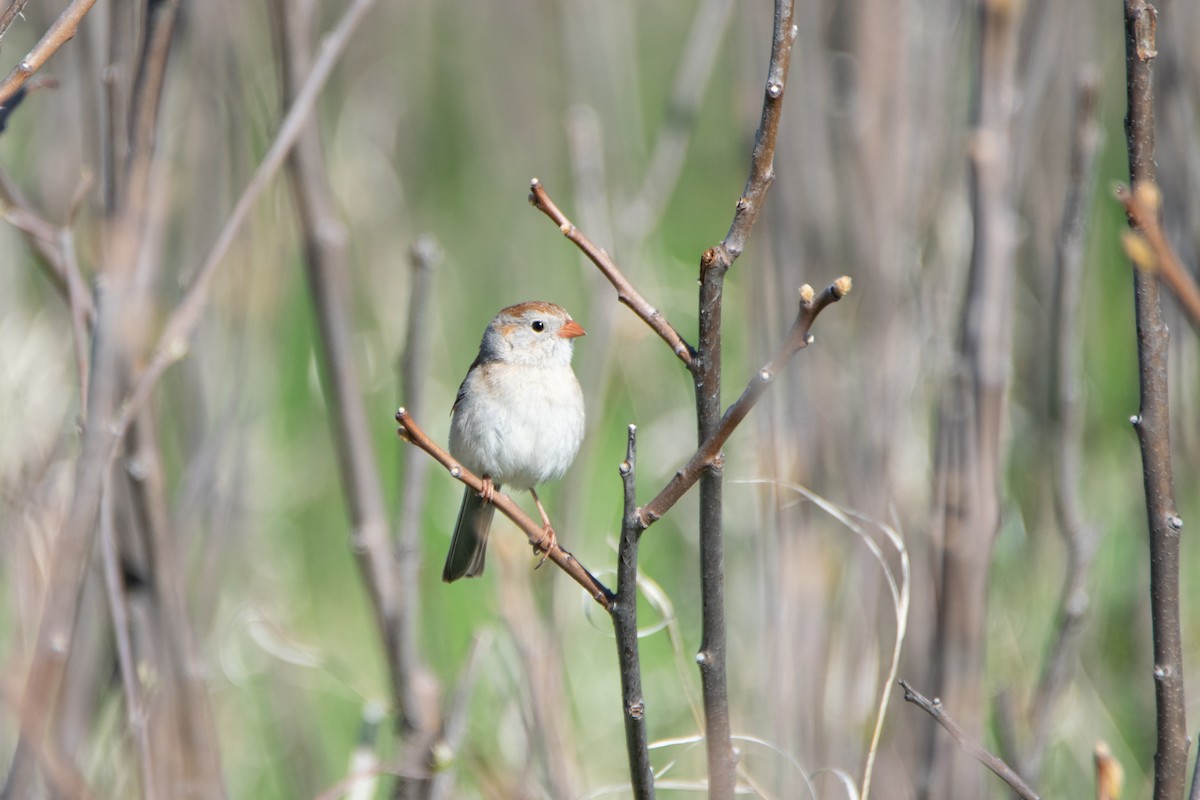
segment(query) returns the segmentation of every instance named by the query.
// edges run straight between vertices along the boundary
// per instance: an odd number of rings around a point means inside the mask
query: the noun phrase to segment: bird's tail
[[[492,503],[485,503],[479,494],[470,487],[466,488],[442,575],[444,582],[451,582],[463,577],[474,577],[480,575],[484,570],[487,540],[495,509]],[[497,484],[494,488],[498,493],[501,487]]]

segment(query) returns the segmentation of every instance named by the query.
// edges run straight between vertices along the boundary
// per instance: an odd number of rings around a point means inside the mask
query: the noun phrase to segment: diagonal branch
[[[694,351],[667,321],[660,311],[652,306],[629,281],[605,250],[598,247],[570,221],[551,199],[538,179],[534,178],[531,183],[530,203],[558,225],[562,233],[580,249],[612,284],[617,291],[619,301],[627,306],[666,342],[679,359],[686,365],[690,365],[694,356]]]
[[[651,502],[642,507],[638,513],[639,526],[644,530],[663,516],[687,491],[707,468],[716,461],[725,442],[754,406],[774,379],[796,353],[811,343],[810,329],[816,318],[824,309],[850,292],[852,285],[850,277],[842,277],[829,286],[819,295],[814,295],[812,288],[806,285],[800,289],[800,309],[787,338],[777,354],[752,378],[740,397],[723,414],[720,425],[713,435],[701,445],[689,460]]]
[[[526,534],[531,545],[562,569],[586,590],[592,598],[608,611],[616,596],[601,583],[569,553],[553,542],[540,525],[529,516],[507,495],[502,492],[496,492],[493,501],[495,507],[517,525]],[[473,490],[482,493],[483,481],[457,462],[453,457],[434,442],[415,422],[404,408],[399,408],[394,416],[399,426],[398,433],[401,438],[425,451],[450,472],[451,476]]]
[[[279,170],[306,127],[317,98],[359,24],[376,0],[355,0],[346,9],[333,31],[325,38],[311,71],[297,92],[273,142],[232,210],[184,296],[164,326],[154,352],[122,407],[115,429],[118,436],[126,430],[131,419],[148,399],[158,381],[169,367],[187,354],[188,340],[199,319],[207,300],[208,286],[256,201]]]
[[[76,34],[79,24],[97,0],[73,0],[69,6],[64,10],[34,47],[9,73],[0,85],[0,107],[6,105],[21,88],[49,59],[52,55]]]
[[[952,736],[961,748],[1003,780],[1024,800],[1039,800],[1039,795],[1004,761],[990,752],[964,731],[960,725],[946,712],[939,698],[929,699],[912,688],[904,679],[898,681],[905,693],[904,699],[925,711]]]

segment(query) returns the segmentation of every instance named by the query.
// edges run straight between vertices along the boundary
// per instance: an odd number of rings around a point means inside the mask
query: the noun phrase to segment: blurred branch
[[[1082,70],[1075,88],[1075,113],[1067,191],[1060,229],[1056,243],[1054,304],[1051,310],[1051,417],[1055,439],[1055,505],[1059,530],[1065,546],[1066,558],[1055,640],[1050,647],[1035,694],[1028,709],[1032,738],[1026,755],[1019,761],[1023,775],[1036,782],[1050,737],[1050,724],[1077,655],[1077,643],[1089,602],[1087,587],[1088,572],[1096,547],[1096,531],[1085,522],[1079,479],[1082,450],[1083,416],[1080,401],[1081,370],[1079,309],[1085,239],[1095,181],[1095,166],[1103,131],[1099,119],[1099,76],[1094,66]]]
[[[1016,96],[1016,70],[1022,7],[1011,0],[982,0],[978,5],[978,53],[972,99],[967,165],[973,232],[966,285],[959,313],[956,364],[938,415],[935,470],[936,514],[940,517],[941,545],[935,556],[940,570],[935,632],[930,641],[936,691],[958,713],[967,732],[979,736],[985,707],[982,683],[988,580],[994,540],[999,530],[1003,438],[1012,356],[1014,257],[1016,244],[1012,121]],[[927,779],[933,796],[971,797],[980,795],[982,782],[980,774],[953,757],[932,727],[927,731]]]
[[[1200,331],[1200,288],[1169,242],[1159,222],[1161,195],[1156,185],[1151,180],[1139,184],[1134,192],[1123,186],[1118,186],[1116,192],[1126,211],[1133,229],[1125,233],[1124,242],[1126,254],[1138,269],[1161,278],[1174,295],[1194,328]]]
[[[79,24],[97,0],[73,0],[59,16],[35,46],[10,72],[0,84],[0,107],[7,105],[21,88],[49,59],[53,54],[76,34]],[[12,9],[11,5],[5,12],[5,18]],[[18,7],[12,16],[21,11]],[[0,29],[1,36],[4,29]]]
[[[637,598],[638,547],[643,527],[639,525],[636,502],[636,426],[631,424],[628,428],[626,456],[619,469],[623,485],[624,507],[620,542],[618,549],[616,601],[610,609],[616,642],[622,691],[622,705],[633,796],[638,800],[651,800],[654,796],[654,775],[649,756],[645,703],[642,690],[638,636]]]
[[[931,700],[913,689],[905,680],[901,679],[899,683],[904,690],[906,701],[914,704],[926,712],[951,735],[960,748],[969,754],[1003,780],[1024,800],[1039,800],[1039,795],[1007,764],[989,751],[967,733],[945,710],[939,697]]]
[[[578,247],[597,267],[618,292],[618,300],[626,305],[669,345],[678,358],[689,366],[695,353],[659,311],[652,306],[627,279],[605,250],[594,245],[561,211],[554,203],[539,180],[535,177],[531,182],[530,203],[558,225],[562,233]]]
[[[116,645],[118,667],[123,689],[127,723],[138,759],[143,800],[153,800],[157,796],[154,776],[153,753],[148,740],[147,714],[142,691],[141,678],[138,672],[131,642],[129,608],[119,558],[113,520],[111,474],[105,478],[102,491],[99,526],[102,565]]]
[[[323,383],[331,404],[330,425],[352,529],[352,548],[371,603],[389,671],[391,699],[397,710],[397,723],[405,742],[402,757],[409,761],[396,785],[397,797],[420,797],[428,783],[426,752],[433,741],[435,721],[423,711],[415,684],[416,655],[413,628],[418,583],[410,573],[408,581],[400,581],[389,535],[386,506],[354,357],[347,282],[351,269],[347,252],[347,230],[333,204],[333,191],[326,165],[319,129],[314,119],[302,128],[287,162],[304,248],[305,273],[318,327]],[[312,7],[299,8],[282,0],[270,3],[277,49],[282,61],[283,103],[296,105],[307,80],[315,73],[309,46]]]
[[[615,595],[601,583],[568,552],[564,550],[547,535],[541,524],[530,517],[504,492],[495,492],[493,502],[497,509],[511,520],[526,534],[531,545],[561,568],[586,590],[594,600],[607,610],[611,608]],[[460,464],[448,453],[436,444],[415,422],[404,407],[396,411],[396,420],[399,424],[398,433],[402,439],[426,452],[449,471],[450,475],[474,491],[483,493],[483,481]]]
[[[492,634],[487,630],[475,634],[463,669],[450,697],[444,719],[441,740],[436,746],[433,754],[436,762],[440,754],[452,754],[458,751],[467,732],[471,697],[492,644]],[[430,784],[429,800],[446,800],[451,797],[454,789],[454,770],[436,768],[433,772]]]
[[[1135,308],[1139,363],[1140,410],[1133,420],[1141,450],[1149,537],[1150,585],[1155,693],[1157,711],[1154,800],[1174,800],[1184,795],[1188,750],[1179,602],[1180,532],[1183,523],[1176,509],[1171,461],[1168,379],[1168,332],[1162,312],[1159,284],[1155,276],[1141,269],[1134,270]],[[1156,49],[1157,10],[1143,0],[1126,0],[1124,5],[1128,104],[1125,125],[1131,182],[1135,196],[1142,185],[1155,182],[1153,68]]]
[[[799,311],[786,340],[774,357],[753,377],[739,398],[726,411],[713,435],[699,447],[686,464],[652,500],[638,510],[638,524],[643,531],[663,516],[686,492],[696,482],[707,467],[716,461],[724,444],[790,359],[813,341],[809,330],[822,310],[846,296],[852,288],[851,278],[841,277],[817,296],[807,284],[801,288]]]
[[[0,203],[5,219],[21,232],[27,244],[37,256],[47,278],[67,304],[71,315],[73,345],[81,394],[81,414],[85,421],[88,406],[89,334],[95,319],[95,306],[91,291],[84,280],[78,261],[71,228],[75,213],[70,214],[66,223],[59,227],[45,219],[34,210],[6,173],[0,170]],[[85,177],[76,191],[76,198],[82,198],[91,185],[91,177]],[[73,202],[72,209],[78,209],[78,202]]]
[[[429,462],[416,448],[403,448],[403,465],[398,493],[401,498],[396,554],[397,579],[396,610],[396,688],[400,701],[399,725],[404,742],[405,772],[415,773],[422,769],[433,774],[437,727],[432,710],[434,702],[425,703],[417,687],[430,685],[418,654],[418,623],[421,618],[420,595],[420,569],[422,562],[422,516],[425,505]],[[404,346],[399,368],[401,389],[410,409],[424,409],[430,345],[428,318],[433,271],[442,258],[442,251],[432,233],[420,237],[410,249],[411,281]],[[402,778],[397,784],[397,794],[404,797],[408,791],[417,797],[425,784]]]
[[[326,36],[311,70],[299,88],[274,140],[228,216],[184,296],[165,324],[153,352],[121,410],[117,423],[118,435],[126,429],[133,414],[144,405],[166,369],[186,355],[190,336],[206,304],[208,286],[254,204],[279,169],[304,130],[319,94],[362,19],[374,5],[375,0],[354,0],[345,10],[332,32]]]

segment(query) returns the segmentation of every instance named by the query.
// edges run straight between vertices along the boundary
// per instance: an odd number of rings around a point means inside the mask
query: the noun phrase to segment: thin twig
[[[1134,192],[1123,186],[1118,186],[1116,192],[1128,215],[1135,232],[1129,232],[1128,237],[1139,237],[1149,247],[1138,247],[1138,238],[1125,238],[1125,252],[1140,270],[1160,276],[1174,295],[1194,328],[1200,331],[1200,288],[1168,240],[1159,222],[1161,196],[1154,182],[1142,182]]]
[[[45,275],[63,299],[70,305],[72,292],[77,290],[88,327],[92,324],[95,314],[94,303],[86,283],[79,272],[76,263],[67,258],[62,248],[61,237],[66,227],[57,225],[47,220],[33,209],[7,173],[0,171],[0,209],[5,219],[22,233],[28,246],[36,253],[45,269]]]
[[[71,4],[63,11],[35,46],[10,72],[0,84],[0,107],[4,106],[16,93],[49,59],[53,54],[76,34],[80,22],[95,4],[96,0],[72,0]]]
[[[667,343],[678,358],[689,365],[695,353],[667,321],[660,311],[652,306],[627,279],[606,251],[593,244],[563,213],[551,199],[539,180],[535,177],[531,182],[530,203],[558,225],[561,232],[581,250],[597,267],[617,291],[619,301],[626,305]]]
[[[1187,736],[1179,596],[1181,519],[1176,506],[1171,461],[1168,374],[1168,330],[1163,317],[1158,279],[1139,268],[1133,272],[1139,364],[1140,409],[1133,421],[1141,449],[1149,541],[1150,585],[1157,739],[1155,757],[1154,800],[1174,800],[1184,795],[1189,745]],[[1128,108],[1125,123],[1131,182],[1135,195],[1141,186],[1155,182],[1153,71],[1157,10],[1143,0],[1125,0],[1125,29]]]
[[[552,541],[540,524],[527,515],[508,495],[502,492],[495,492],[493,503],[496,508],[511,520],[526,534],[531,545],[562,569],[584,588],[593,599],[607,610],[611,608],[615,595],[601,583],[568,552]],[[483,481],[470,472],[439,446],[417,425],[404,407],[396,411],[396,420],[399,424],[398,433],[401,438],[425,451],[449,471],[450,475],[474,491],[483,493]]]
[[[651,800],[654,796],[654,775],[649,756],[645,703],[642,691],[638,637],[637,596],[638,546],[643,529],[638,523],[636,500],[636,425],[628,425],[626,456],[619,469],[622,480],[624,501],[621,536],[618,549],[616,602],[610,608],[617,648],[622,691],[622,706],[633,795],[638,800]]]
[[[1003,780],[1024,800],[1039,800],[1039,796],[1009,765],[989,751],[964,731],[946,711],[938,697],[931,700],[913,689],[905,680],[901,679],[899,683],[904,690],[904,699],[924,710],[950,734],[961,748]]]
[[[800,309],[787,338],[777,354],[752,378],[740,397],[726,411],[713,437],[700,446],[687,463],[655,497],[638,511],[639,524],[644,530],[662,517],[686,492],[699,478],[704,469],[716,459],[725,442],[758,401],[763,393],[796,352],[808,346],[812,339],[809,335],[811,327],[822,310],[847,295],[853,286],[849,277],[841,277],[817,296],[807,285],[801,289]]]
[[[17,17],[21,15],[27,0],[12,0],[0,16],[0,38],[3,38]]]
[[[735,213],[728,234],[718,247],[717,260],[726,270],[740,255],[762,208],[768,191],[774,180],[774,157],[793,45],[798,32],[794,20],[794,3],[790,0],[776,0],[775,4],[771,54],[764,93],[761,117],[752,152],[750,172],[742,195],[737,201]]]

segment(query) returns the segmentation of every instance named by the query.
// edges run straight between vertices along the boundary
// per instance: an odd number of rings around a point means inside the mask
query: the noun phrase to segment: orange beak
[[[578,323],[573,320],[569,320],[558,331],[557,335],[562,338],[574,338],[586,335],[586,331]]]

